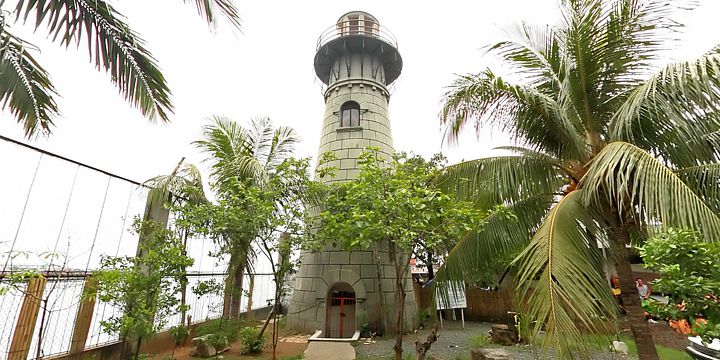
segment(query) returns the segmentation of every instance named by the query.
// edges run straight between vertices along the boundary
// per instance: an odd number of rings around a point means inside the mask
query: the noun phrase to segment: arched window
[[[340,116],[341,127],[351,127],[360,126],[360,107],[358,103],[354,101],[349,101],[344,103],[341,107]]]

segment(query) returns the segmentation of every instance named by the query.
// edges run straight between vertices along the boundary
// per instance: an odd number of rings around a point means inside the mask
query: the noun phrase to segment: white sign
[[[456,283],[449,284],[444,287],[446,293],[444,297],[439,291],[440,289],[436,287],[435,299],[436,305],[437,310],[451,309],[462,308],[466,308],[467,304],[464,284],[458,282]]]

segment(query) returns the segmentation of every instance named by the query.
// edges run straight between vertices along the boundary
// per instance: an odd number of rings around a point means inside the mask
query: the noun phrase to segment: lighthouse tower
[[[358,158],[367,146],[379,148],[381,156],[390,157],[394,152],[388,111],[389,93],[388,88],[401,74],[402,61],[395,39],[373,16],[365,12],[354,11],[341,16],[337,23],[323,33],[318,40],[314,66],[318,78],[325,84],[324,97],[326,105],[318,155],[333,151],[336,159],[327,165],[337,168],[335,177],[321,180],[327,182],[352,181],[359,173]],[[323,338],[351,338],[357,329],[366,328],[372,331],[381,329],[392,330],[395,307],[395,272],[388,255],[388,244],[378,241],[372,249],[347,251],[329,245],[321,252],[303,253],[288,311],[288,324],[291,329],[310,333],[321,329]],[[412,327],[417,311],[409,276],[404,280],[406,293],[405,326]]]

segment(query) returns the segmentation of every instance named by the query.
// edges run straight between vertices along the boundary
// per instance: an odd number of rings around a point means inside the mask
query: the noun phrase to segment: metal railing
[[[336,39],[344,37],[359,36],[369,37],[378,39],[398,49],[398,45],[395,36],[385,27],[376,22],[368,20],[345,20],[337,23],[325,30],[318,39],[316,51],[328,43]]]

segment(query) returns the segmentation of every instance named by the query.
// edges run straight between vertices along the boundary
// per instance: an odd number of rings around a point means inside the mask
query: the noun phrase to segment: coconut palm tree
[[[212,124],[204,128],[204,139],[193,143],[208,155],[207,160],[211,168],[211,184],[218,198],[235,199],[243,197],[241,192],[249,186],[262,186],[275,171],[276,167],[292,154],[295,145],[299,140],[295,131],[288,127],[273,127],[272,122],[269,118],[261,118],[253,119],[248,128],[243,127],[231,120],[217,116],[212,118]],[[239,308],[240,296],[232,296],[232,289],[241,289],[244,270],[251,272],[253,259],[255,254],[252,244],[258,234],[249,231],[249,224],[236,224],[238,231],[228,231],[222,241],[229,246],[224,250],[229,253],[228,276],[225,281],[225,297],[224,315],[232,317]],[[231,223],[228,230],[235,228]],[[252,286],[249,296],[252,300]]]
[[[696,229],[712,242],[720,238],[720,191],[720,146],[720,47],[713,48],[698,59],[661,66],[662,51],[679,45],[677,31],[682,25],[672,20],[684,3],[676,0],[565,0],[561,4],[562,22],[558,27],[536,28],[523,24],[518,27],[518,39],[499,42],[489,48],[511,72],[504,78],[488,69],[456,79],[446,95],[441,120],[447,128],[446,138],[453,141],[466,124],[474,124],[477,132],[485,125],[496,126],[513,136],[519,146],[503,147],[510,155],[468,161],[447,168],[444,186],[485,205],[502,204],[512,209],[516,216],[490,215],[486,227],[468,233],[450,253],[438,280],[461,279],[466,272],[481,269],[493,254],[522,249],[513,263],[516,271],[516,291],[525,314],[536,323],[525,330],[530,337],[545,329],[543,343],[567,357],[580,356],[584,331],[603,332],[607,318],[617,314],[603,269],[603,252],[610,254],[618,274],[632,332],[642,359],[658,359],[635,287],[630,265],[631,245],[642,241],[652,229],[674,226]]]
[[[7,13],[3,10],[0,16],[0,99],[3,109],[7,109],[24,128],[25,134],[28,138],[40,133],[49,134],[55,117],[59,110],[55,100],[57,93],[48,73],[32,55],[34,46],[11,33],[7,17],[13,16],[15,21],[29,22],[37,28],[43,26],[47,29],[49,38],[67,48],[71,45],[86,46],[91,60],[98,69],[105,70],[123,97],[149,119],[167,121],[172,110],[169,88],[163,75],[141,37],[128,26],[123,17],[114,7],[104,0],[18,0],[14,9]],[[232,0],[182,0],[195,6],[199,14],[210,24],[216,21],[218,12],[236,28],[240,27],[238,12]]]

